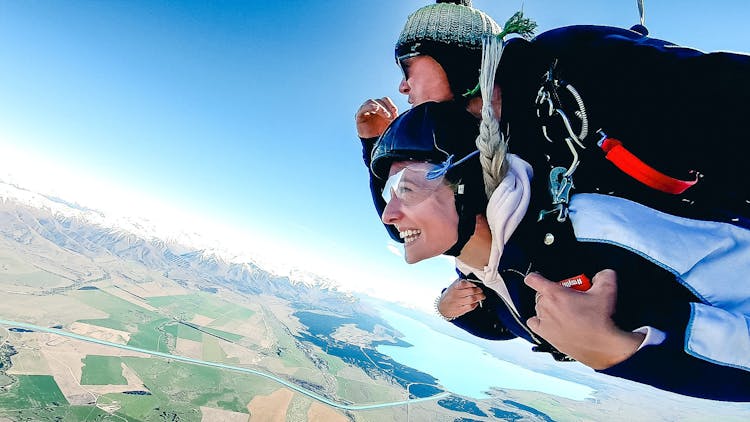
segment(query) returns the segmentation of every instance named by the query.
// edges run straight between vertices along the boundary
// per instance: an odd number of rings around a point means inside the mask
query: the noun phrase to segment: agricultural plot
[[[0,408],[0,415],[15,421],[85,421],[110,422],[123,422],[121,417],[108,414],[107,412],[94,406],[47,406],[45,407],[29,408],[12,410],[8,409]]]
[[[121,419],[110,415],[105,411],[94,406],[69,406],[63,410],[66,410],[61,420],[80,421],[121,421]]]
[[[212,327],[216,327],[218,328],[227,326],[232,324],[238,321],[245,321],[252,317],[256,313],[249,309],[242,307],[238,306],[234,306],[232,309],[228,309],[217,318],[209,325]]]
[[[209,421],[236,422],[248,422],[249,415],[246,413],[234,412],[218,409],[207,407],[201,407],[202,420]],[[258,420],[264,420],[259,418]]]
[[[163,318],[163,316],[138,306],[133,303],[99,290],[75,291],[75,297],[81,301],[108,314],[110,317],[103,319],[92,319],[80,320],[79,322],[106,327],[133,333],[137,331],[139,325]]]
[[[85,324],[93,325],[114,330],[127,332],[131,333],[137,330],[137,325],[131,325],[123,321],[121,321],[115,318],[102,318],[100,319],[85,319],[76,321]]]
[[[241,335],[215,328],[194,326],[176,321],[175,319],[190,320],[197,314],[209,316],[213,319],[217,318],[223,325],[238,318],[248,318],[253,315],[253,311],[238,305],[227,302],[203,293],[187,295],[153,297],[146,300],[158,311],[152,311],[100,290],[76,291],[76,296],[82,301],[109,314],[109,318],[83,320],[79,322],[132,333],[127,345],[162,352],[174,351],[176,338],[201,342],[207,334],[235,343],[242,339]]]
[[[206,336],[203,341],[203,360],[214,362],[218,362],[230,364],[235,364],[239,363],[239,358],[235,357],[233,358],[229,358],[222,348],[218,339],[210,336]]]
[[[197,329],[193,327],[181,323],[177,323],[168,327],[168,332],[178,338],[200,342],[203,338],[203,333]]]
[[[98,309],[87,305],[67,294],[43,296],[8,293],[13,287],[0,282],[0,295],[2,299],[0,303],[0,315],[5,319],[10,319],[45,326],[61,325],[66,326],[80,319],[106,318],[107,314]]]
[[[204,343],[191,340],[182,339],[178,338],[176,341],[174,355],[198,359],[200,359],[203,357]]]
[[[294,397],[294,393],[288,389],[281,388],[266,396],[255,396],[249,404],[248,407],[252,415],[259,420],[280,420],[282,415],[288,415],[288,408]]]
[[[246,421],[249,416],[247,406],[254,396],[265,396],[279,387],[277,383],[260,377],[214,368],[187,364],[164,359],[89,355],[84,360],[83,378],[90,384],[112,382],[118,376],[116,367],[122,362],[142,379],[145,389],[135,389],[122,392],[101,394],[96,401],[99,408],[92,405],[70,406],[52,376],[18,376],[18,383],[7,392],[0,393],[0,419],[7,416],[13,420],[59,420],[140,421],[163,420],[174,416],[183,421],[201,421],[204,413],[216,415],[230,415],[238,421],[243,414]]]
[[[253,396],[266,394],[278,388],[278,383],[259,377],[216,368],[206,367],[159,359],[127,358],[122,359],[143,381],[148,387],[153,396],[134,396],[131,400],[150,397],[157,398],[162,410],[165,405],[183,407],[186,413],[199,412],[200,406],[205,406],[235,412],[247,413],[247,404]]]
[[[168,346],[168,338],[163,327],[169,324],[173,324],[172,320],[165,318],[160,318],[137,325],[137,331],[131,337],[128,345],[148,350],[152,350],[160,352],[167,353],[173,349]]]
[[[229,341],[236,342],[240,341],[243,337],[240,335],[221,330],[205,327],[200,328],[207,333],[214,336]]]
[[[117,393],[106,394],[99,398],[99,404],[111,411],[116,415],[132,420],[138,421],[155,420],[159,412],[155,409],[160,409],[160,399],[154,396]],[[178,406],[179,410],[183,411],[182,406]]]
[[[127,344],[130,338],[131,333],[123,331],[89,324],[75,322],[69,325],[68,330],[72,332],[80,335],[114,343],[123,344]]]
[[[230,321],[236,319],[246,319],[253,315],[253,311],[205,293],[197,293],[188,295],[152,297],[147,299],[148,303],[166,314],[182,320],[191,320],[198,314],[211,318],[215,320],[211,325],[218,326],[223,325],[226,321]]]
[[[127,385],[127,381],[122,374],[121,358],[113,356],[89,355],[83,359],[84,366],[82,367],[81,384],[88,385]]]
[[[17,409],[24,409],[66,405],[69,404],[52,376],[44,375],[17,375],[17,385],[0,395],[0,409],[12,410]]]
[[[176,337],[196,341],[201,341],[209,335],[231,342],[239,342],[244,336],[221,328],[236,326],[244,323],[255,313],[251,310],[204,293],[187,295],[154,297],[148,299],[149,304],[157,308],[166,315],[170,315],[181,321],[192,321],[198,316],[204,320],[210,320],[207,327],[193,322],[183,322],[174,327],[166,327],[165,330]]]
[[[168,333],[176,337],[180,334],[179,327],[171,328],[177,322],[156,312],[145,309],[133,303],[99,290],[76,291],[76,297],[82,301],[109,314],[109,318],[80,320],[79,322],[128,332],[132,334],[127,344],[134,347],[163,352],[168,352],[174,348],[174,342],[170,349]],[[183,334],[192,338],[198,338],[195,334],[189,335],[187,330],[182,330]]]

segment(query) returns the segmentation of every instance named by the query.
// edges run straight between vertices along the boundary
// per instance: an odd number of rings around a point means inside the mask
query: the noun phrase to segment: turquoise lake
[[[402,339],[415,347],[402,347],[383,345],[377,346],[377,351],[390,356],[397,362],[435,376],[444,387],[452,392],[477,399],[488,398],[487,392],[492,387],[521,390],[535,391],[575,400],[583,400],[592,396],[595,390],[587,386],[535,372],[501,360],[489,355],[478,346],[459,340],[434,330],[420,322],[389,310],[380,308],[381,317],[403,334]]]

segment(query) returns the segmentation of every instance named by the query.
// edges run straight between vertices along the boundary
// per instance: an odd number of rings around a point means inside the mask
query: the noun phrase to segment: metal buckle
[[[557,221],[566,222],[568,215],[568,205],[571,191],[574,187],[572,176],[580,163],[580,159],[577,148],[587,149],[581,140],[588,135],[588,120],[583,102],[577,91],[569,84],[554,77],[556,61],[546,73],[542,85],[538,91],[535,102],[537,106],[537,115],[542,121],[542,132],[545,138],[551,143],[556,142],[551,137],[546,123],[550,123],[554,116],[558,116],[564,130],[559,133],[572,155],[571,164],[567,167],[554,167],[549,173],[549,192],[552,198],[553,209],[549,210],[543,210],[539,213],[538,222],[549,214],[557,213]],[[567,114],[563,110],[563,105],[559,95],[561,91],[570,94],[577,108],[574,112],[575,116],[581,119],[581,126],[580,133],[576,133]]]
[[[574,188],[571,171],[568,175],[569,170],[564,167],[555,167],[550,171],[549,180],[549,192],[552,198],[553,209],[549,210],[544,210],[540,211],[537,221],[540,221],[550,214],[557,212],[557,221],[562,222],[566,222],[568,215],[568,207],[571,189]]]
[[[558,91],[561,86],[565,87],[572,95],[578,105],[578,109],[574,112],[583,122],[586,117],[585,108],[582,101],[573,87],[552,77],[552,67],[545,76],[545,81],[539,90],[535,101],[537,105],[537,117],[542,118],[540,110],[546,105],[546,114],[545,118],[549,118],[555,115],[559,117],[567,135],[564,140],[570,151],[573,157],[571,164],[567,167],[566,176],[571,176],[577,167],[580,161],[576,146],[582,149],[587,148],[581,141],[588,133],[587,120],[582,124],[581,133],[576,133],[573,128],[569,118],[563,110]],[[542,131],[545,138],[552,143],[556,142],[550,136],[548,132],[547,125],[542,124]]]

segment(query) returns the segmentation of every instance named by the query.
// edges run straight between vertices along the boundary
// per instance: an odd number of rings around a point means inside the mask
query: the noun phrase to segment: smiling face
[[[446,73],[439,63],[431,57],[426,55],[419,55],[412,57],[400,60],[400,65],[402,69],[404,76],[399,86],[399,92],[408,96],[408,101],[413,107],[429,101],[442,102],[451,100],[453,96]]]
[[[446,183],[440,183],[429,196],[415,204],[406,205],[398,193],[392,195],[385,208],[382,215],[382,220],[385,224],[394,225],[404,241],[405,261],[410,264],[442,254],[451,248],[458,240],[458,216],[455,206],[454,192]],[[415,162],[406,161],[393,163],[390,168],[389,177],[394,175]]]

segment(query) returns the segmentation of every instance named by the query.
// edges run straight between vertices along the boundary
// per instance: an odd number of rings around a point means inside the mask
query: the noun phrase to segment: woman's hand
[[[372,138],[379,137],[393,120],[398,116],[398,109],[389,97],[384,97],[379,99],[369,99],[362,104],[355,115],[355,120],[359,138]]]
[[[592,287],[587,291],[579,291],[564,287],[535,273],[529,274],[524,280],[526,284],[536,291],[536,315],[526,321],[529,328],[542,337],[559,350],[591,368],[599,370],[608,368],[627,359],[635,353],[645,337],[643,334],[624,331],[617,327],[612,319],[617,299],[617,288],[616,273],[612,270],[604,270],[593,276]]]
[[[479,306],[481,301],[485,300],[485,296],[480,288],[470,281],[461,279],[457,279],[445,290],[441,296],[437,306],[438,312],[447,319],[453,319],[463,315]]]

